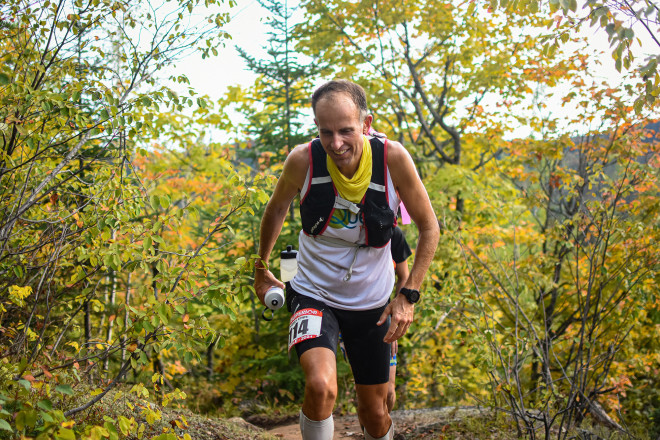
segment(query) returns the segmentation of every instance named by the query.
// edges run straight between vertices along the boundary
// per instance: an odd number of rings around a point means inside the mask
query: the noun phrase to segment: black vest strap
[[[301,202],[300,207],[300,212],[303,231],[310,235],[319,235],[324,231],[328,224],[334,210],[334,205],[335,197],[337,193],[328,171],[326,161],[327,155],[323,149],[320,139],[316,138],[309,144],[310,156],[310,179],[308,191]]]
[[[360,204],[362,220],[366,230],[366,242],[368,246],[380,247],[386,245],[391,236],[390,225],[395,223],[394,214],[389,207],[387,190],[385,145],[379,138],[372,138],[370,142],[372,151],[372,174],[370,184]],[[306,234],[314,236],[322,233],[326,228],[333,213],[337,191],[330,177],[327,167],[327,156],[318,137],[310,143],[310,178],[309,187],[300,205],[300,213],[303,230]]]

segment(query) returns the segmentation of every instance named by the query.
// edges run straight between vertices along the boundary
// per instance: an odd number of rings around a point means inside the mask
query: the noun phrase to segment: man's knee
[[[386,402],[378,400],[369,403],[361,402],[358,406],[358,414],[360,419],[365,425],[370,424],[374,424],[378,425],[388,418],[388,412]]]
[[[334,402],[337,395],[337,384],[334,376],[329,374],[314,374],[307,378],[306,379],[306,395],[313,399],[314,401],[323,402]]]
[[[390,412],[393,410],[396,400],[396,395],[394,387],[390,387],[388,390],[387,399],[387,404],[388,412]]]

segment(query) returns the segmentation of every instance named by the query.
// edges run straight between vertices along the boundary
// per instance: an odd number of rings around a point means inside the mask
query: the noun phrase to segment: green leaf
[[[125,437],[129,434],[131,426],[131,424],[130,420],[123,416],[119,416],[119,427],[121,432]]]
[[[17,413],[16,419],[16,427],[20,430],[27,428],[31,428],[35,426],[37,421],[37,415],[36,411],[32,410],[24,410]]]
[[[634,33],[633,29],[629,28],[626,28],[624,31],[624,37],[630,40],[632,40],[634,37]]]
[[[64,428],[60,428],[57,433],[56,435],[58,439],[69,440],[76,440],[75,433],[73,430]]]
[[[162,208],[167,209],[171,202],[171,198],[167,195],[166,195],[159,197],[159,203]]]
[[[105,428],[108,433],[108,437],[110,440],[114,439],[118,439],[118,433],[113,421],[107,421],[103,424]]]
[[[160,203],[159,202],[159,198],[157,195],[154,195],[150,196],[150,204],[153,209],[157,211],[159,208]]]
[[[43,420],[45,422],[49,423],[54,421],[53,417],[47,412],[44,411],[40,411],[39,414]]]
[[[23,386],[24,389],[28,391],[31,389],[31,383],[27,380],[23,379],[19,379],[18,381],[19,385]]]
[[[9,76],[3,73],[0,73],[0,85],[7,85],[10,81],[10,80]]]
[[[605,30],[609,37],[611,38],[615,30],[615,24],[611,23],[605,27]]]
[[[45,399],[40,401],[37,404],[38,407],[46,411],[49,411],[53,409],[51,400]]]
[[[168,433],[164,433],[159,435],[158,436],[153,438],[153,440],[176,440],[176,438],[177,438],[175,434]]]
[[[146,236],[143,242],[143,251],[145,251],[145,252],[151,248],[152,244],[152,240],[150,236]]]
[[[67,395],[73,395],[74,393],[70,385],[57,385],[55,388],[56,391]]]
[[[0,419],[0,429],[10,431],[10,432],[13,431],[13,430],[7,421]]]
[[[167,325],[169,321],[168,313],[168,309],[167,305],[163,304],[157,309],[157,312],[163,323]]]

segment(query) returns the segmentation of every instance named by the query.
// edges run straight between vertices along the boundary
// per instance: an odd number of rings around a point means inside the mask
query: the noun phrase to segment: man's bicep
[[[399,144],[393,145],[391,154],[388,157],[388,166],[395,186],[401,199],[405,205],[408,212],[415,223],[419,227],[421,223],[436,221],[429,197],[425,188],[418,174],[412,158],[405,149]]]
[[[271,197],[269,204],[279,206],[283,206],[288,207],[295,197],[300,191],[304,183],[308,168],[308,164],[306,146],[302,145],[297,147],[290,153],[285,162],[282,172]]]

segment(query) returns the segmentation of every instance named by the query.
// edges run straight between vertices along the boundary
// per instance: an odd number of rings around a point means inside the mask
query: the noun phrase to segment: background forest
[[[220,58],[231,37],[223,30],[236,4],[217,0],[3,0],[0,15],[0,438],[142,438],[161,414],[151,402],[228,416],[247,411],[296,408],[303,395],[302,373],[286,350],[287,316],[281,310],[270,323],[261,320],[262,307],[251,288],[260,217],[289,150],[315,135],[308,102],[315,84],[336,77],[352,79],[367,89],[376,129],[403,143],[411,153],[430,195],[443,234],[410,332],[400,343],[397,391],[399,409],[474,404],[497,408],[510,415],[520,435],[529,438],[568,438],[566,429],[590,420],[623,430],[640,423],[650,438],[660,436],[660,228],[658,180],[659,8],[651,0],[599,0],[341,1],[300,0],[295,6],[273,0],[259,0],[269,12],[267,57],[241,54],[258,79],[251,87],[232,87],[220,101],[211,99],[167,69],[194,52]],[[340,410],[354,411],[350,367],[340,362]],[[276,250],[297,244],[298,210],[293,205]],[[623,79],[613,84],[599,76],[601,59],[612,58]],[[591,38],[609,39],[610,53],[594,53],[583,31],[591,26]],[[160,433],[159,438],[190,438],[181,421]],[[104,418],[103,401],[130,408],[124,415]],[[410,244],[417,242],[415,225],[402,226]]]

